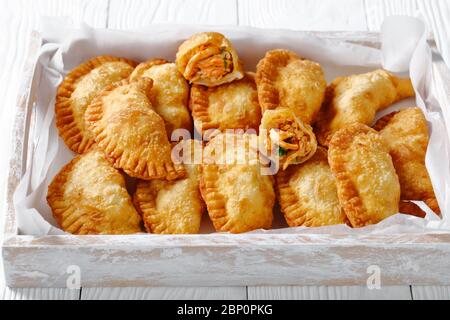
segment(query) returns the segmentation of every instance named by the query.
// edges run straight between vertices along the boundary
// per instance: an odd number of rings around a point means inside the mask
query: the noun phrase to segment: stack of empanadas
[[[254,73],[244,71],[244,66],[231,42],[222,33],[204,32],[192,36],[180,45],[174,62],[156,57],[139,64],[125,58],[101,56],[82,63],[67,75],[56,93],[56,125],[62,138],[69,149],[79,154],[57,174],[49,186],[47,199],[55,218],[63,230],[75,234],[121,234],[142,232],[172,234],[199,233],[206,211],[216,231],[237,233],[271,228],[277,199],[289,227],[314,227],[344,223],[357,228],[373,224],[399,212],[420,216],[426,215],[413,201],[422,201],[439,214],[439,208],[425,164],[425,155],[428,143],[428,127],[420,108],[409,108],[384,116],[371,128],[377,112],[404,98],[414,96],[414,91],[410,79],[401,79],[384,70],[337,78],[327,86],[323,69],[319,63],[303,58],[290,50],[278,49],[268,51],[258,64]],[[194,132],[202,138],[193,140]]]

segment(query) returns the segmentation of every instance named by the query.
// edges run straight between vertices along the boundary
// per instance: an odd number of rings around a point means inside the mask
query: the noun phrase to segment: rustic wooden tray
[[[237,236],[226,234],[207,235],[99,236],[74,236],[70,235],[37,237],[18,234],[13,203],[13,194],[27,167],[33,147],[33,107],[36,95],[35,90],[40,67],[36,65],[38,51],[41,45],[40,35],[35,31],[31,37],[30,50],[25,64],[23,78],[17,105],[13,136],[13,148],[7,185],[3,256],[6,284],[15,287],[66,287],[72,264],[80,267],[81,286],[162,286],[285,285],[365,285],[371,272],[370,266],[378,266],[382,285],[412,284],[419,285],[450,285],[450,233],[440,232],[425,234],[363,235],[341,236],[297,234],[250,234]],[[430,40],[433,51],[433,79],[438,89],[436,93],[446,118],[450,120],[450,73],[442,59],[435,49],[435,43]],[[379,47],[379,34],[356,32],[318,32],[316,36],[335,39]]]

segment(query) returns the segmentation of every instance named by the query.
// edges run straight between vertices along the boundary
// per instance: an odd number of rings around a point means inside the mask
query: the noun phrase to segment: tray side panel
[[[446,244],[394,245],[387,246],[378,244],[357,246],[327,245],[206,246],[150,247],[135,246],[123,247],[65,247],[4,247],[6,278],[6,285],[14,287],[65,287],[73,274],[74,268],[79,270],[80,284],[85,287],[167,286],[294,285],[366,285],[369,278],[375,271],[379,273],[381,285],[415,284],[420,285],[450,285],[450,246]]]
[[[28,130],[31,119],[33,100],[32,90],[38,56],[42,41],[41,35],[37,32],[32,32],[30,36],[30,43],[28,53],[24,63],[23,72],[23,78],[19,87],[19,94],[15,111],[16,112],[12,135],[12,147],[7,178],[7,182],[5,196],[5,202],[4,235],[17,234],[16,218],[13,201],[13,195],[25,171],[27,164],[27,156],[29,131]]]

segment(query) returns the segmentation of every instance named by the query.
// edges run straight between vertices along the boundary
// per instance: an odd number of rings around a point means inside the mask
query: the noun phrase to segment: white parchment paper
[[[450,229],[449,217],[450,209],[450,148],[449,137],[441,108],[433,93],[433,86],[431,78],[431,51],[427,44],[425,27],[421,20],[405,17],[389,17],[383,23],[381,36],[382,50],[351,43],[320,39],[306,33],[284,30],[268,30],[227,26],[152,25],[147,28],[127,32],[92,28],[83,24],[77,25],[60,18],[42,18],[41,29],[44,42],[40,52],[37,71],[38,81],[36,108],[36,129],[32,138],[35,144],[30,164],[14,195],[14,204],[17,213],[19,232],[28,235],[65,234],[57,226],[45,199],[48,185],[56,174],[74,155],[59,137],[55,126],[54,107],[56,89],[66,73],[84,61],[98,55],[105,54],[125,57],[140,61],[156,57],[174,60],[177,48],[182,41],[196,32],[213,30],[224,33],[233,43],[247,70],[254,71],[256,64],[266,51],[275,48],[284,48],[293,50],[303,57],[317,61],[322,64],[328,82],[339,76],[365,72],[381,67],[396,72],[401,76],[410,76],[417,94],[415,99],[408,99],[396,104],[379,114],[377,118],[394,110],[417,105],[424,111],[430,127],[430,140],[426,162],[443,216],[442,221],[421,202],[417,203],[428,213],[425,219],[399,214],[393,216],[376,225],[355,229],[344,225],[315,228],[287,228],[278,212],[273,230],[266,231],[260,230],[252,232],[277,233],[303,233],[314,234],[339,233],[356,234],[365,233],[384,234],[417,233]],[[202,229],[206,234],[212,230],[206,217]]]

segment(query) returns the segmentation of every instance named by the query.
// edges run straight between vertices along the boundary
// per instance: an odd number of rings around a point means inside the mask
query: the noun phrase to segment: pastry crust
[[[374,130],[365,125],[357,123],[339,130],[334,134],[329,146],[328,157],[331,169],[336,179],[337,190],[340,203],[353,227],[360,227],[370,224],[374,224],[394,214],[398,213],[400,197],[400,184],[388,149],[380,135]]]
[[[205,210],[205,205],[201,197],[199,189],[200,171],[200,163],[189,162],[184,164],[188,175],[185,179],[173,181],[158,180],[146,181],[139,181],[133,199],[136,207],[141,214],[147,231],[150,233],[167,234],[195,234],[199,233],[202,216]],[[196,147],[201,159],[202,146],[200,141],[188,140],[179,143],[178,146],[182,147],[184,152],[194,155],[194,149]]]
[[[88,152],[78,156],[65,166],[54,178],[48,188],[47,201],[52,210],[53,215],[63,230],[75,234],[127,234],[141,232],[140,224],[141,220],[139,215],[135,209],[125,186],[125,179],[105,158],[103,153],[95,148],[91,148]]]
[[[399,204],[399,212],[405,214],[412,215],[420,218],[424,218],[426,215],[426,214],[419,206],[412,202],[404,200],[401,200]]]
[[[314,120],[322,104],[324,98],[326,87],[326,82],[322,68],[318,63],[308,60],[300,58],[296,53],[288,50],[276,49],[267,52],[262,60],[260,60],[257,66],[256,79],[258,90],[259,101],[263,112],[280,107],[286,107],[290,109],[306,124],[311,124]]]
[[[154,111],[149,98],[152,86],[152,80],[148,78],[143,78],[137,81],[132,82],[125,80],[109,87],[100,93],[88,107],[86,114],[86,121],[95,138],[99,148],[104,151],[107,156],[113,163],[116,168],[122,169],[130,176],[146,180],[157,179],[165,179],[170,180],[182,177],[186,173],[181,165],[174,165],[171,159],[171,146],[168,140],[163,119]]]
[[[223,232],[240,233],[262,228],[267,229],[271,228],[273,217],[272,209],[275,201],[275,196],[273,188],[273,181],[271,176],[261,174],[261,164],[258,159],[257,151],[257,136],[246,134],[241,135],[227,133],[218,135],[209,142],[205,148],[200,185],[200,191],[207,206],[208,212],[216,231]]]
[[[128,59],[109,56],[99,56],[83,63],[71,71],[64,79],[58,88],[56,98],[55,108],[56,124],[59,134],[71,150],[78,153],[83,153],[89,149],[94,142],[93,136],[86,127],[84,116],[87,107],[97,93],[109,85],[127,78],[131,73],[136,65],[136,63]]]
[[[243,77],[244,73],[242,64],[239,60],[237,53],[229,40],[222,34],[215,32],[202,32],[192,36],[181,44],[176,55],[176,64],[181,74],[192,84],[197,84],[211,87],[234,81]]]
[[[312,157],[316,151],[317,147],[317,142],[311,126],[302,122],[294,113],[290,108],[278,108],[273,110],[267,110],[263,116],[260,127],[260,137],[265,154],[271,159],[279,163],[280,167],[284,170],[290,165],[303,163]]]
[[[193,85],[191,89],[190,100],[189,106],[192,112],[195,127],[200,134],[209,129],[217,129],[223,131],[227,129],[253,129],[257,132],[261,119],[261,110],[259,105],[255,82],[253,73],[246,73],[243,79],[211,88],[199,85]]]
[[[439,214],[440,212],[436,199],[433,188],[425,163],[425,158],[429,140],[428,128],[426,120],[420,108],[414,107],[394,112],[387,115],[378,120],[374,127],[375,131],[377,129],[387,145],[400,181],[402,200],[419,200],[429,202],[432,210]]]
[[[300,226],[313,227],[346,223],[346,216],[342,208],[339,203],[335,179],[328,164],[327,153],[326,149],[319,147],[313,157],[303,164],[290,166],[287,170],[278,172],[276,176],[276,188],[281,209],[289,226],[294,227]]]
[[[332,136],[336,131],[348,125],[355,123],[360,123],[371,126],[377,112],[404,98],[411,97],[415,95],[410,79],[401,79],[382,69],[379,69],[368,73],[336,78],[327,88],[326,96],[323,107],[319,113],[316,125],[316,133],[319,143],[324,146],[328,146]]]
[[[130,76],[130,81],[135,81],[145,77],[153,79],[153,85],[150,97],[152,105],[155,111],[164,119],[167,133],[170,140],[173,131],[180,128],[192,131],[192,123],[190,114],[188,109],[189,85],[181,74],[179,73],[175,64],[162,59],[151,59],[146,62],[139,64]]]

